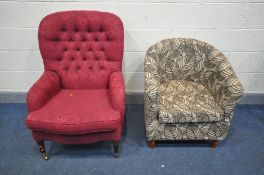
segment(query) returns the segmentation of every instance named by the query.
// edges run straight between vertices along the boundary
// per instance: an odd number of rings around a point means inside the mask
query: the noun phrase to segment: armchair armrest
[[[236,75],[234,71],[233,71],[231,76],[225,77],[227,78],[226,82],[223,86],[222,95],[221,93],[219,94],[222,99],[223,99],[222,103],[223,103],[225,119],[228,120],[232,119],[233,114],[235,107],[237,104],[242,95],[243,95],[244,89],[242,85]],[[231,68],[229,69],[232,69],[231,65],[230,66]]]
[[[233,113],[236,105],[243,94],[244,90],[243,87],[235,73],[231,65],[223,54],[219,52],[218,59],[221,60],[215,70],[214,69],[213,77],[217,77],[216,78],[209,80],[210,84],[209,88],[215,97],[218,104],[220,106],[224,109],[225,120],[229,122],[232,118]]]
[[[27,95],[27,107],[29,112],[31,112],[35,111],[39,109],[48,101],[61,89],[61,85],[59,76],[54,72],[49,71],[45,71],[42,75],[37,81],[30,89]]]
[[[158,113],[157,96],[157,91],[159,86],[158,83],[157,79],[153,78],[153,74],[149,73],[150,72],[145,72],[145,84],[144,103],[144,116],[146,132],[147,139],[150,140],[155,136],[156,132],[160,125],[160,123],[157,117]]]
[[[109,98],[112,105],[114,109],[120,111],[122,117],[124,116],[125,110],[125,88],[123,76],[121,72],[115,72],[111,74],[109,82]]]
[[[157,130],[159,130],[160,123],[157,117],[158,113],[157,97],[157,93],[160,83],[159,77],[158,70],[157,58],[154,57],[158,56],[155,54],[155,50],[152,46],[148,51],[145,57],[144,69],[145,75],[144,73],[145,78],[144,82],[145,82],[144,104],[144,116],[145,124],[147,139],[151,140],[155,137]]]

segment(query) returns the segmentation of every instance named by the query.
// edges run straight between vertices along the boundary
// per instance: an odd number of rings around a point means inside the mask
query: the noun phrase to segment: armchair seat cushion
[[[121,124],[121,119],[120,112],[113,109],[109,100],[108,95],[108,90],[104,89],[99,90],[62,90],[60,91],[40,109],[29,114],[26,120],[27,126],[32,130],[69,135],[90,133],[106,131],[114,131],[120,128]]]
[[[165,83],[160,86],[158,90],[158,96],[159,112],[158,116],[161,123],[187,123],[208,122],[212,122],[221,121],[224,117],[224,111],[219,107],[211,93],[202,85],[194,82],[182,80],[173,80]]]

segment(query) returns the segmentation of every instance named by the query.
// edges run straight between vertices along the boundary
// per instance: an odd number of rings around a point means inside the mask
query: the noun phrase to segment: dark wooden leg
[[[37,143],[39,150],[40,151],[42,155],[45,160],[48,160],[48,156],[45,149],[44,141],[37,141]]]
[[[218,140],[213,140],[210,144],[211,149],[212,148],[216,148],[219,142]]]
[[[148,141],[148,147],[153,149],[154,148],[156,147],[156,143],[153,139],[152,141]]]
[[[117,158],[119,157],[119,142],[118,141],[114,141],[113,143],[114,157]]]

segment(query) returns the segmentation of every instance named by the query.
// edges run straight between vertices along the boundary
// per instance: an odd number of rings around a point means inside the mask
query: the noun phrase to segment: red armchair
[[[27,127],[32,130],[32,135],[45,159],[48,159],[45,149],[44,141],[49,140],[64,144],[84,144],[102,141],[113,141],[115,157],[118,157],[118,145],[121,135],[123,125],[125,108],[125,90],[122,72],[122,66],[124,34],[122,21],[115,15],[107,12],[89,11],[66,11],[51,14],[47,16],[40,22],[38,35],[40,52],[42,56],[45,70],[43,74],[40,78],[30,89],[27,96],[27,104],[29,113],[26,119]]]

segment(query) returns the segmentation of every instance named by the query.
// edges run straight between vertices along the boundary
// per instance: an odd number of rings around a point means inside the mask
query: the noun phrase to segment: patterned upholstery
[[[158,93],[159,94],[157,103],[159,108],[159,121],[162,123],[175,123],[196,122],[203,122],[220,121],[223,117],[224,112],[217,104],[214,98],[211,94],[203,85],[196,83],[188,81],[177,81],[173,80],[165,83],[159,86]]]
[[[186,38],[176,38],[163,40],[155,44],[148,49],[145,59],[145,121],[147,140],[220,140],[224,139],[228,132],[235,107],[243,92],[243,88],[226,57],[222,53],[212,46],[204,42],[198,40]]]
[[[111,13],[94,11],[65,11],[51,14],[43,18],[39,26],[39,44],[40,50],[43,60],[45,70],[43,74],[40,78],[30,89],[27,96],[27,104],[29,113],[26,120],[27,127],[32,130],[33,138],[37,141],[51,140],[61,143],[69,144],[88,143],[102,141],[119,141],[121,137],[125,110],[125,89],[122,71],[122,66],[124,38],[124,31],[122,22],[119,17]]]

